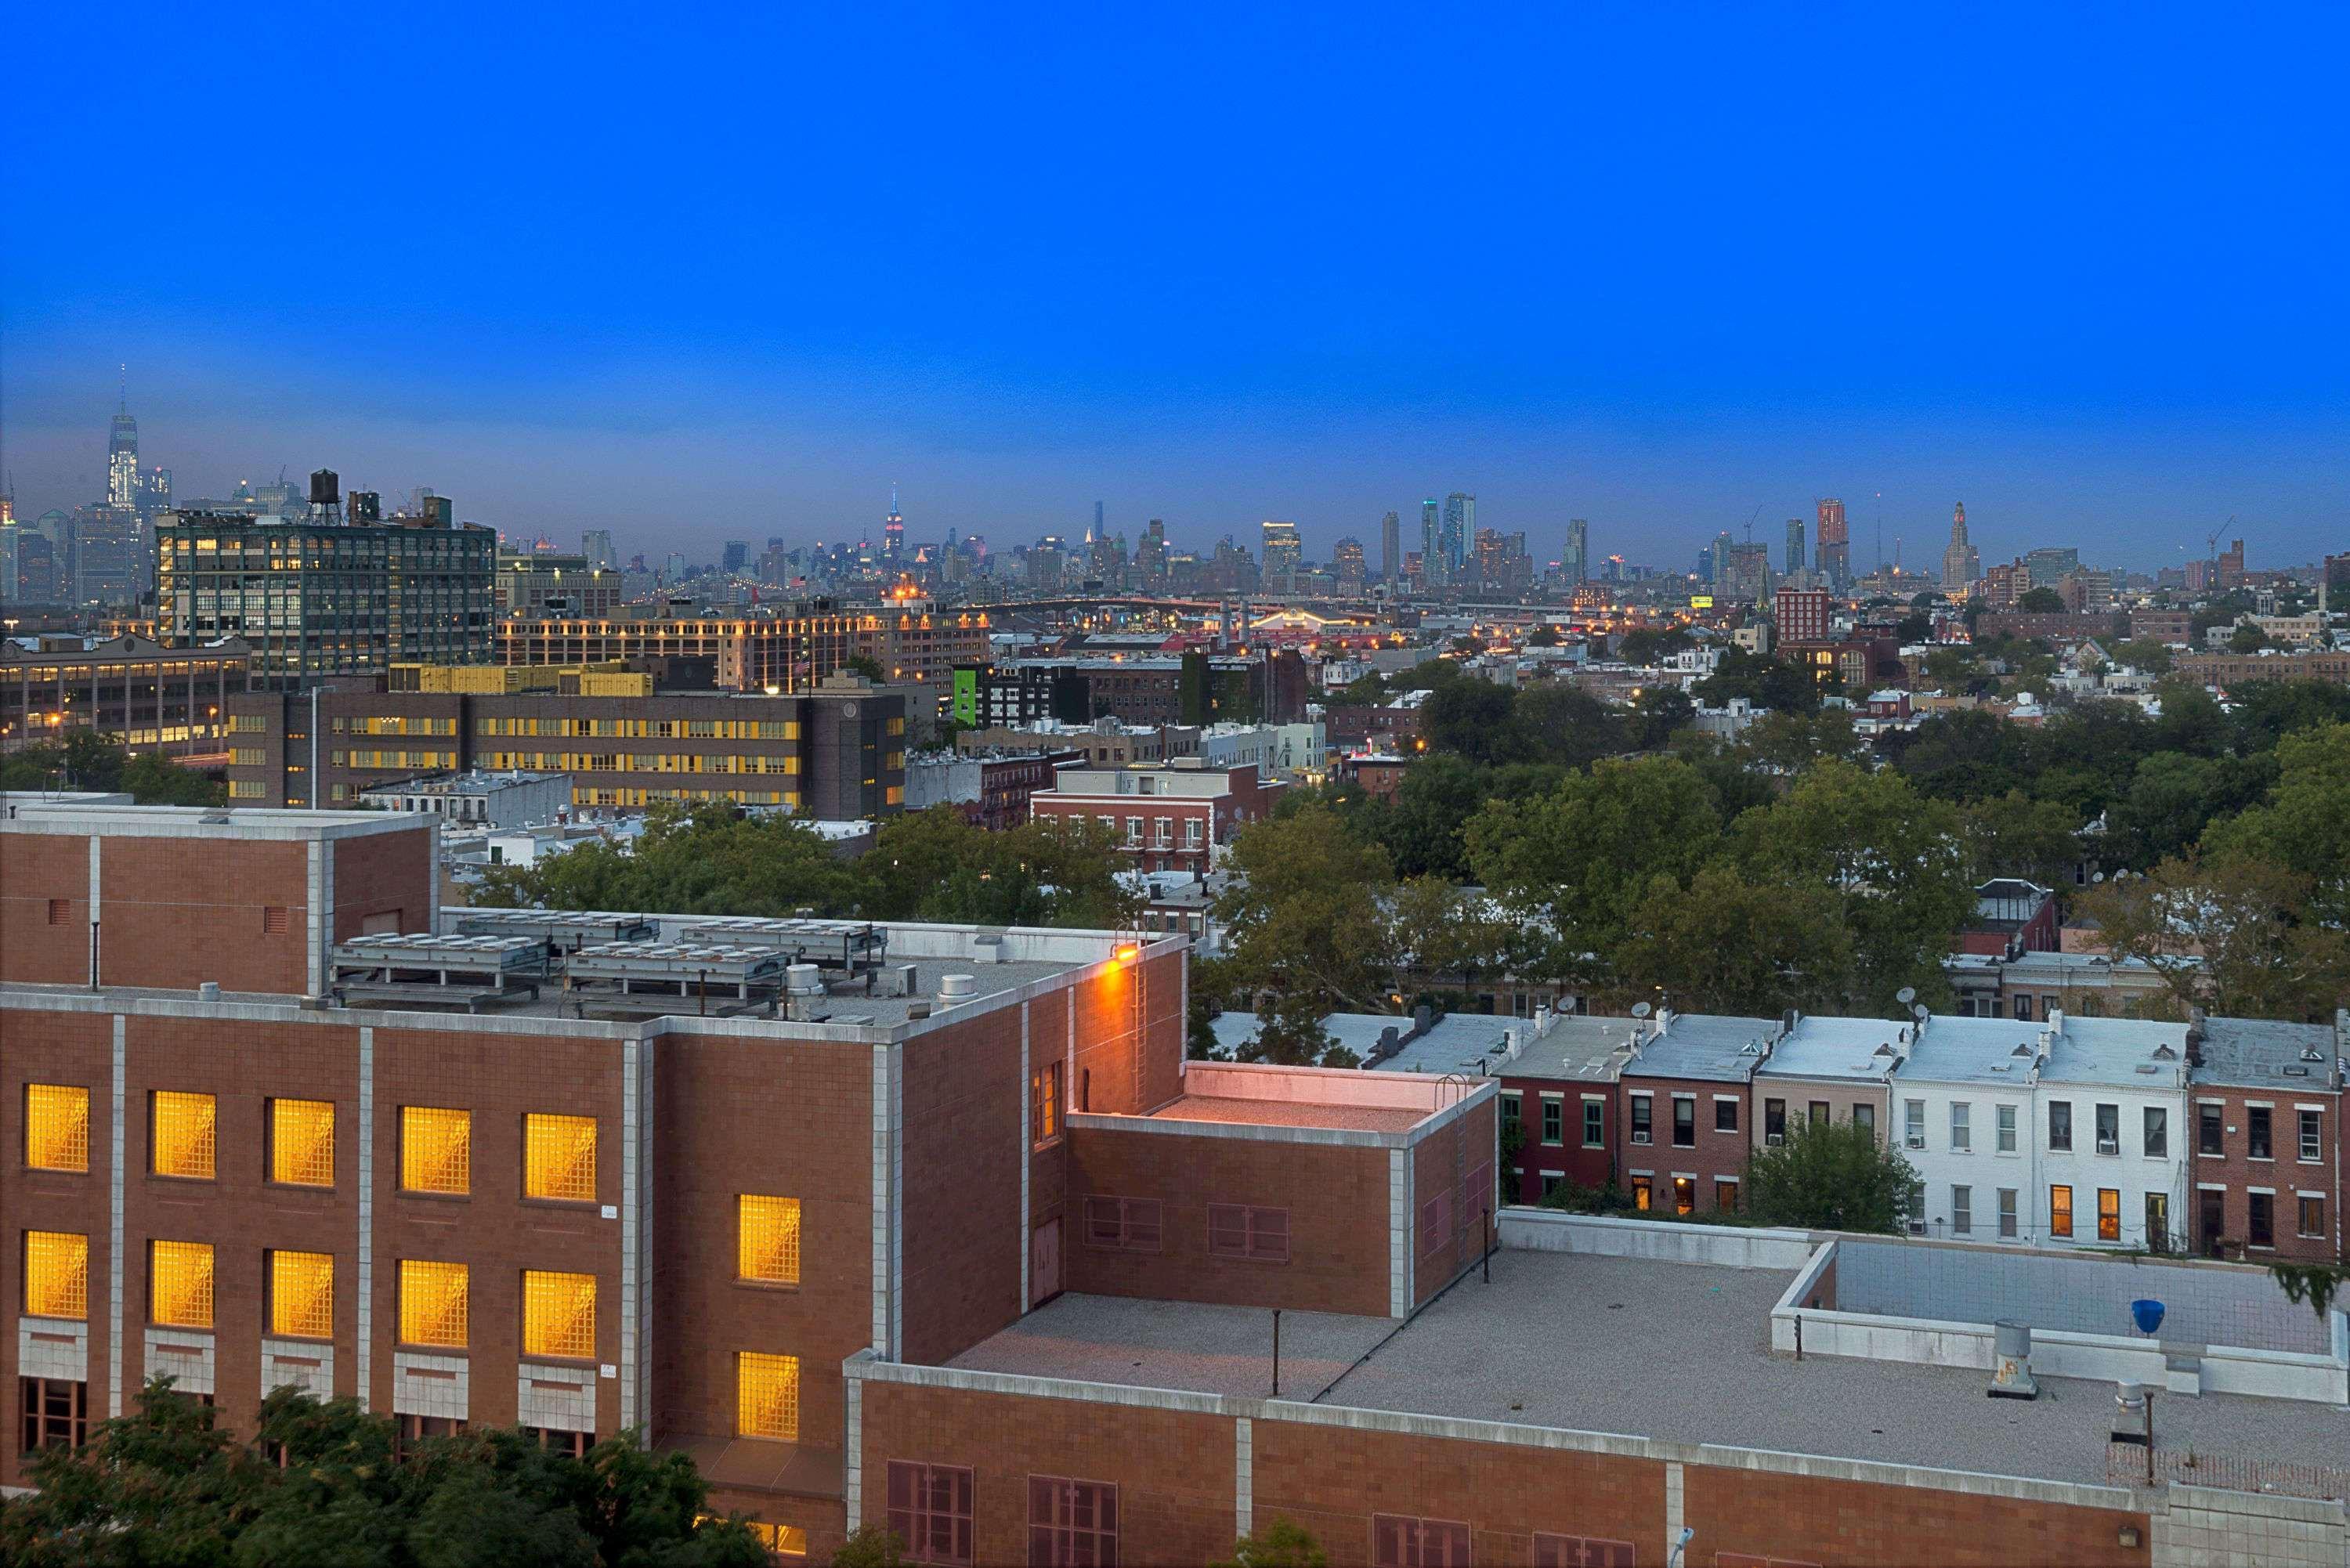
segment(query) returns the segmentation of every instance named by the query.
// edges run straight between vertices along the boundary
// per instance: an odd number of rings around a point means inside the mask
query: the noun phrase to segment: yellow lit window
[[[405,1106],[401,1110],[401,1187],[412,1191],[463,1195],[470,1191],[470,1113],[463,1110]]]
[[[399,1278],[399,1336],[401,1343],[463,1348],[468,1343],[468,1271],[465,1264],[401,1259]]]
[[[737,1355],[738,1395],[738,1436],[796,1441],[800,1366],[795,1356],[743,1352]]]
[[[591,1117],[534,1114],[525,1117],[525,1195],[528,1198],[591,1202],[596,1199],[596,1120]]]
[[[213,1248],[204,1243],[157,1241],[151,1242],[151,1318],[155,1324],[194,1328],[211,1328],[213,1319]]]
[[[87,1317],[88,1237],[83,1234],[33,1231],[25,1234],[25,1312],[35,1316],[78,1319]]]
[[[331,1254],[274,1250],[270,1254],[270,1322],[273,1334],[329,1339],[333,1334],[333,1283],[334,1260]]]
[[[36,1169],[85,1172],[88,1169],[88,1089],[76,1086],[31,1084],[26,1086],[26,1164]]]
[[[524,1274],[524,1353],[528,1355],[587,1359],[595,1356],[596,1279],[592,1275],[530,1271]]]
[[[274,1098],[270,1103],[270,1170],[272,1181],[290,1184],[331,1187],[334,1181],[334,1106],[332,1102]]]
[[[807,1552],[806,1534],[803,1528],[743,1519],[743,1523],[771,1555],[787,1557],[806,1556]],[[722,1516],[699,1513],[694,1520],[695,1527],[718,1521]]]
[[[739,1198],[738,1274],[741,1279],[775,1283],[798,1283],[800,1270],[800,1203],[796,1199],[745,1194]]]
[[[209,1179],[215,1176],[215,1103],[212,1095],[158,1091],[152,1096],[152,1168],[157,1175]]]

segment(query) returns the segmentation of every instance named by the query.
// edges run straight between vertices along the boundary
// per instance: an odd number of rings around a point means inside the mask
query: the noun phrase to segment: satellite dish
[[[1922,1022],[1929,1016],[1930,1010],[1925,1004],[1920,1003],[1913,1006],[1911,1010],[1914,1017]]]
[[[1646,1002],[1635,1003],[1631,1009],[1631,1015],[1636,1018],[1644,1019],[1649,1016],[1652,1011],[1651,1004]]]
[[[1917,995],[1916,988],[1904,986],[1897,993],[1897,1000],[1906,1006],[1914,1002]]]
[[[2093,874],[2092,880],[2093,884],[2102,884],[2106,879],[2106,873],[2101,870]]]

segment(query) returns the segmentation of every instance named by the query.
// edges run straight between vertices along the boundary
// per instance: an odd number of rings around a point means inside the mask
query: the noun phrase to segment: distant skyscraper
[[[2078,548],[2048,546],[2028,551],[2023,558],[2030,587],[2054,587],[2079,566]]]
[[[1849,541],[1844,504],[1838,498],[1825,498],[1817,502],[1816,568],[1830,588],[1841,591],[1850,582]]]
[[[1981,576],[1979,554],[1969,539],[1963,503],[1955,505],[1950,541],[1944,553],[1942,566],[1942,590],[1946,597],[1955,598],[1964,597],[1970,584]]]
[[[1447,581],[1459,581],[1476,530],[1474,495],[1454,491],[1445,501],[1441,542],[1447,566]]]
[[[1805,523],[1801,517],[1787,519],[1784,572],[1791,578],[1805,571]]]
[[[139,505],[140,487],[138,467],[138,431],[135,419],[127,412],[127,405],[120,408],[111,421],[109,442],[109,475],[107,505],[135,513]]]
[[[1733,543],[1731,535],[1726,529],[1718,534],[1711,547],[1706,579],[1720,589],[1729,582],[1731,554]]]
[[[1565,545],[1561,563],[1563,579],[1569,585],[1580,585],[1588,579],[1588,520],[1577,518],[1570,520],[1567,525]]]
[[[610,531],[607,529],[592,529],[582,532],[582,553],[591,569],[608,570],[618,566],[618,559]],[[356,515],[360,493],[354,493],[351,498],[354,523],[361,520]]]
[[[889,512],[885,519],[884,529],[883,553],[885,560],[895,564],[902,557],[904,543],[904,523],[899,504],[897,487],[893,485]]]
[[[1422,584],[1428,587],[1440,587],[1449,580],[1445,571],[1440,517],[1441,504],[1435,497],[1423,500],[1421,514],[1421,536]]]
[[[1381,580],[1391,585],[1398,580],[1402,566],[1399,516],[1397,512],[1391,510],[1384,514],[1381,524]]]
[[[1277,590],[1286,590],[1302,561],[1302,544],[1295,522],[1267,520],[1262,525],[1261,576],[1265,585]]]
[[[730,575],[741,572],[748,560],[749,547],[747,540],[726,540],[723,545],[722,568]]]
[[[1332,559],[1341,592],[1358,595],[1364,590],[1366,568],[1365,554],[1361,542],[1352,535],[1337,540],[1333,548]]]

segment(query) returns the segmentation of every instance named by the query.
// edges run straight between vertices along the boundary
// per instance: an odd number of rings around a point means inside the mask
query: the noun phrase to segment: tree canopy
[[[212,1408],[172,1389],[166,1378],[148,1385],[136,1414],[99,1425],[83,1448],[42,1449],[31,1461],[32,1493],[0,1502],[0,1560],[17,1568],[492,1568],[524,1563],[556,1568],[764,1568],[767,1551],[743,1521],[705,1519],[707,1487],[687,1457],[645,1453],[627,1436],[605,1439],[581,1459],[553,1452],[519,1430],[482,1430],[398,1447],[391,1417],[364,1413],[348,1397],[327,1404],[283,1388],[263,1402],[257,1440],[247,1445],[217,1425]]]

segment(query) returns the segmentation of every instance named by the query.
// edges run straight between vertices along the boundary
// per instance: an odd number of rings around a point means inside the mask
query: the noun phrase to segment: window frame
[[[1042,1063],[1032,1069],[1030,1088],[1031,1148],[1040,1150],[1055,1144],[1064,1133],[1066,1110],[1064,1076],[1065,1064],[1057,1058]]]
[[[1226,1203],[1208,1204],[1206,1239],[1210,1257],[1284,1265],[1291,1261],[1291,1211],[1288,1208]],[[1237,1226],[1238,1247],[1233,1244]]]
[[[599,1310],[600,1284],[595,1273],[568,1270],[525,1270],[520,1271],[518,1355],[527,1360],[588,1362],[596,1361],[602,1325]],[[534,1345],[535,1309],[556,1310],[551,1293],[560,1288],[573,1289],[571,1318],[577,1320],[577,1286],[581,1282],[587,1282],[587,1349],[539,1348],[556,1341],[554,1322],[538,1323],[538,1345]],[[576,1326],[576,1321],[561,1325],[567,1336]],[[539,1294],[534,1296],[535,1282]]]
[[[1084,1198],[1080,1215],[1085,1245],[1103,1251],[1157,1253],[1163,1250],[1163,1204],[1157,1199],[1130,1199],[1115,1195],[1089,1194]],[[1105,1218],[1108,1221],[1107,1237],[1096,1233]]]
[[[2274,1121],[2272,1106],[2247,1105],[2246,1108],[2246,1160],[2273,1161],[2274,1157]]]
[[[2049,1231],[2052,1237],[2073,1238],[2074,1231],[2074,1190],[2071,1184],[2053,1184],[2049,1185]],[[2064,1196],[2060,1206],[2058,1199],[2060,1193]]]
[[[1372,1552],[1371,1561],[1378,1568],[1464,1568],[1471,1562],[1471,1527],[1466,1521],[1375,1512],[1370,1521]],[[1395,1550],[1387,1549],[1391,1537]]]
[[[769,1352],[737,1350],[734,1354],[734,1375],[736,1386],[735,1437],[755,1441],[796,1443],[799,1439],[805,1384],[803,1360],[795,1355]],[[789,1407],[788,1432],[751,1430],[744,1418],[751,1403],[751,1386],[745,1376],[754,1363],[772,1364],[775,1369],[787,1375]]]
[[[2246,1236],[2248,1248],[2272,1250],[2275,1245],[2275,1201],[2273,1193],[2252,1191],[2248,1193]]]
[[[522,1117],[522,1152],[519,1191],[524,1201],[589,1208],[598,1204],[601,1191],[600,1117],[561,1112],[525,1112]],[[542,1152],[539,1141],[567,1130],[575,1135],[582,1126],[588,1130],[586,1196],[577,1195],[577,1168],[578,1161],[576,1143],[567,1159],[557,1162],[558,1150],[550,1147]],[[533,1190],[535,1184],[556,1182],[572,1190]]]
[[[2147,1158],[2168,1158],[2168,1107],[2158,1106],[2143,1106],[2141,1119],[2141,1154]]]
[[[267,1096],[264,1105],[265,1147],[265,1168],[269,1185],[317,1191],[331,1191],[336,1184],[337,1148],[336,1126],[338,1108],[335,1102],[288,1096]],[[286,1177],[281,1170],[281,1141],[279,1123],[281,1106],[310,1108],[324,1107],[326,1134],[325,1153],[327,1178],[323,1182]]]
[[[23,1136],[20,1155],[25,1170],[55,1174],[89,1174],[91,1090],[84,1085],[27,1081],[22,1088]],[[36,1158],[35,1136],[41,1132],[46,1146],[57,1142],[60,1128],[41,1129],[36,1124],[56,1116],[56,1107],[38,1104],[55,1096],[77,1096],[79,1109],[78,1139],[80,1154],[80,1164],[57,1164]],[[76,1140],[73,1129],[67,1128],[64,1140],[70,1147]],[[47,1157],[55,1151],[47,1146],[38,1152]]]
[[[2099,1241],[2118,1242],[2121,1239],[2121,1194],[2119,1189],[2097,1188],[2096,1235]]]
[[[218,1096],[209,1092],[151,1089],[148,1096],[148,1176],[173,1181],[214,1182],[218,1179],[219,1150]],[[203,1102],[208,1123],[203,1137],[206,1169],[201,1174],[161,1168],[163,1149],[160,1136],[167,1100],[176,1106],[181,1102]]]
[[[2197,1153],[2199,1158],[2225,1158],[2225,1104],[2213,1101],[2199,1101],[2197,1105]]]
[[[905,1543],[905,1561],[935,1568],[972,1568],[975,1531],[975,1470],[971,1468],[893,1459],[887,1462],[885,1502],[888,1528]],[[942,1552],[931,1550],[934,1535],[943,1524],[949,1549]],[[946,1507],[936,1506],[936,1488],[944,1487]]]
[[[2047,1148],[2052,1152],[2074,1152],[2075,1140],[2072,1102],[2068,1100],[2053,1100],[2049,1102],[2047,1124]],[[2059,1141],[2060,1119],[2062,1141]]]
[[[804,1240],[805,1210],[800,1199],[784,1195],[761,1193],[737,1193],[737,1282],[768,1288],[795,1288],[800,1284]],[[787,1233],[788,1241],[781,1243],[789,1255],[781,1275],[744,1272],[753,1259],[751,1205],[772,1204],[780,1206],[774,1219],[779,1231]]]
[[[472,1110],[451,1106],[403,1105],[399,1107],[399,1192],[403,1196],[419,1196],[439,1199],[463,1199],[471,1197]],[[411,1119],[421,1115],[462,1117],[462,1137],[457,1143],[463,1153],[463,1187],[411,1186],[413,1144]]]
[[[1118,1483],[1033,1473],[1027,1477],[1028,1563],[1036,1568],[1073,1568],[1076,1563],[1116,1563],[1122,1516]],[[1091,1523],[1077,1523],[1078,1505],[1081,1499],[1090,1507]],[[1091,1550],[1082,1554],[1076,1550],[1080,1534],[1088,1538]],[[1045,1518],[1038,1518],[1040,1501],[1044,1504]]]
[[[1671,1147],[1679,1148],[1694,1148],[1696,1145],[1696,1098],[1694,1095],[1676,1093],[1671,1096]]]

